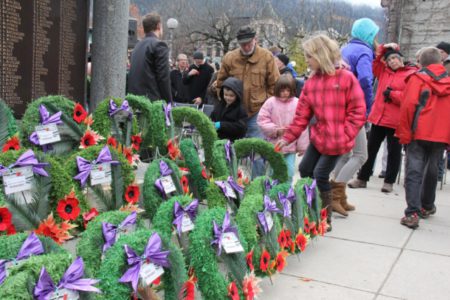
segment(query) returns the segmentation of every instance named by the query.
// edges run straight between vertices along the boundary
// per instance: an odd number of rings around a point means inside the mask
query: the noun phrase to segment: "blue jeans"
[[[247,130],[246,137],[249,138],[258,138],[263,139],[264,137],[257,123],[257,121],[258,113],[247,119]],[[253,164],[252,171],[252,172],[253,177],[256,177],[265,175],[264,165],[264,161],[261,159],[256,159]]]
[[[285,155],[284,153],[284,158],[287,165],[288,175],[288,182],[292,183],[292,181],[294,174],[295,168],[295,164],[296,154],[294,153],[286,153]]]

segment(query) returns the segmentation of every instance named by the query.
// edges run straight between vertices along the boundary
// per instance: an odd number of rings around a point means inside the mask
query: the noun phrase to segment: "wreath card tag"
[[[225,196],[226,196],[230,198],[237,199],[237,195],[235,191],[231,186],[229,182],[224,181],[225,189],[226,187]]]
[[[266,220],[267,228],[268,226],[268,230],[269,232],[272,228],[274,224],[273,217],[272,218],[272,213],[268,211],[265,211],[264,214]]]
[[[186,232],[191,231],[193,230],[195,226],[190,217],[188,214],[189,213],[184,212],[182,219],[182,223],[181,230],[182,233]]]
[[[198,151],[198,154],[200,162],[203,163],[205,162],[205,150],[202,148],[201,147]]]
[[[244,250],[238,238],[234,232],[224,232],[221,240],[221,244],[223,248],[227,254],[234,253],[244,252]]]
[[[52,300],[77,300],[81,297],[79,297],[79,293],[76,291],[63,288],[64,289],[59,289],[54,292],[51,294],[49,299]]]
[[[5,172],[3,176],[3,181],[5,193],[7,195],[20,192],[31,190],[33,186],[33,173],[32,166],[28,166],[24,167],[14,168]]]
[[[167,195],[171,193],[176,192],[176,188],[172,178],[170,175],[168,175],[160,178],[165,194]]]
[[[104,163],[100,164],[92,165],[92,169],[90,174],[91,182],[91,186],[108,183],[112,183],[111,168],[111,164],[109,163]]]
[[[54,122],[49,124],[43,125],[39,125],[35,126],[35,131],[37,135],[39,143],[39,145],[45,145],[61,141],[61,139],[59,131],[57,126]]]
[[[139,275],[139,279],[140,281],[142,286],[148,286],[154,282],[159,277],[164,274],[164,270],[162,266],[159,266],[152,263],[144,262],[146,263],[143,263],[140,269]]]

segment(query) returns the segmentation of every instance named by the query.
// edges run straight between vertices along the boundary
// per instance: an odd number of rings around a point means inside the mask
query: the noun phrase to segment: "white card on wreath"
[[[130,224],[128,225],[118,229],[116,233],[115,241],[117,242],[122,235],[126,235],[130,233],[135,231],[136,229],[136,224]]]
[[[173,192],[176,192],[176,188],[172,178],[170,175],[168,175],[160,178],[165,194],[169,194]]]
[[[141,266],[141,268],[139,274],[139,278],[143,286],[148,286],[159,277],[164,273],[164,271],[163,267],[150,263],[144,262]]]
[[[292,203],[289,201],[287,201],[287,211],[290,216],[292,213]]]
[[[235,199],[237,199],[237,195],[235,191],[228,182],[224,182],[225,187],[226,189],[225,196]]]
[[[182,220],[182,224],[181,231],[182,233],[190,231],[194,229],[194,224],[191,219],[189,215],[185,212],[183,215]]]
[[[272,228],[274,223],[273,221],[272,214],[270,212],[266,211],[264,213],[266,221],[268,228],[269,232]]]
[[[51,294],[50,296],[50,300],[77,300],[80,298],[78,292],[74,290],[64,289],[59,289]]]
[[[201,163],[205,162],[205,153],[204,149],[200,148],[198,151],[198,153],[199,159]]]
[[[6,196],[7,195],[24,191],[31,190],[33,185],[33,175],[32,166],[14,168],[4,173],[3,178],[3,182]]]
[[[46,125],[39,125],[35,126],[35,130],[37,134],[39,142],[39,145],[44,145],[53,143],[58,142],[61,140],[57,125],[55,124],[48,124]]]
[[[91,186],[108,183],[111,183],[112,179],[111,172],[111,164],[109,163],[103,163],[101,164],[93,165],[91,171],[90,176],[91,182]]]
[[[224,233],[221,240],[221,244],[223,248],[227,254],[232,253],[244,252],[244,250],[238,238],[235,234],[234,232],[228,232]]]

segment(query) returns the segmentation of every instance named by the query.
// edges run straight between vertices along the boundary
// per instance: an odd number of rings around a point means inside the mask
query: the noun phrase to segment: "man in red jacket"
[[[405,188],[407,207],[405,211],[405,216],[401,220],[401,224],[413,229],[419,226],[419,217],[426,218],[435,213],[436,209],[434,204],[438,173],[438,162],[447,144],[450,144],[450,119],[448,115],[450,108],[450,78],[441,62],[439,50],[433,47],[428,47],[421,52],[420,63],[423,67],[420,71],[412,75],[408,79],[404,94],[404,101],[401,106],[400,121],[396,133],[400,140],[400,144],[407,144]]]

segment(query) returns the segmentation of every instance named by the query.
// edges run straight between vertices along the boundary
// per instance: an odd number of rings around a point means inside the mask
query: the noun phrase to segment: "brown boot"
[[[339,192],[341,197],[340,199],[340,203],[343,208],[347,211],[351,211],[355,210],[355,206],[348,203],[347,200],[346,189],[346,185],[344,182],[340,182],[336,184],[340,185],[339,186]]]
[[[322,208],[327,208],[327,221],[328,227],[327,232],[331,231],[332,229],[331,223],[332,209],[331,202],[332,204],[332,191],[329,191],[325,192],[320,192],[320,196],[322,200]]]
[[[347,212],[341,204],[342,200],[345,196],[346,195],[342,193],[342,187],[341,189],[342,183],[345,187],[345,183],[330,181],[332,189],[331,191],[332,193],[332,199],[331,206],[333,210],[334,211],[344,216],[348,216]]]

